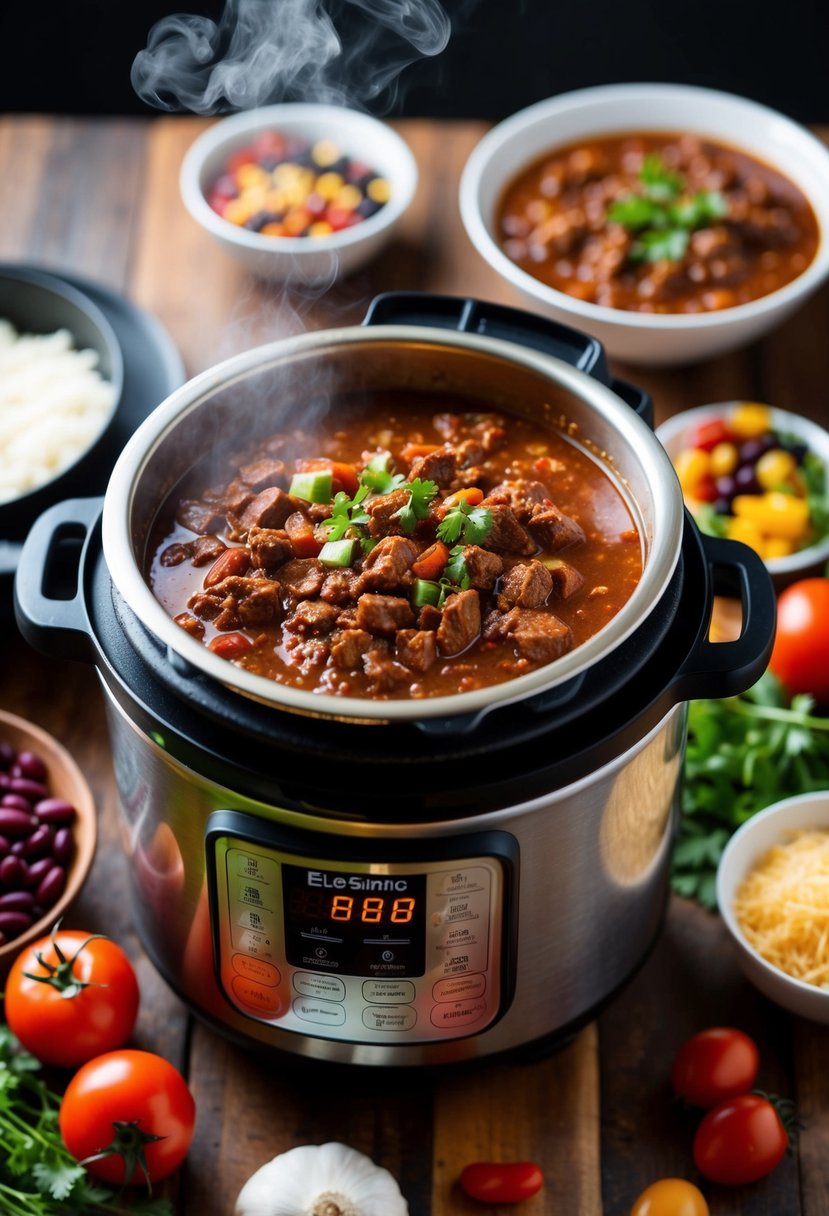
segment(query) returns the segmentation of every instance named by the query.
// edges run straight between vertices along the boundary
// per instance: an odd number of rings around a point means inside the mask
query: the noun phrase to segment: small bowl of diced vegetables
[[[822,573],[829,556],[829,433],[806,417],[758,402],[745,400],[710,404],[682,412],[665,421],[655,432],[672,460],[688,507],[702,532],[747,543],[762,557],[778,589],[797,579]]]

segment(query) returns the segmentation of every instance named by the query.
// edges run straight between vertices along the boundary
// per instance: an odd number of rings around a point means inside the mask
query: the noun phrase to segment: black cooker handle
[[[17,568],[14,586],[15,615],[21,634],[34,648],[51,657],[92,661],[95,653],[84,597],[82,581],[86,550],[101,514],[103,497],[66,500],[48,509],[36,520],[24,541]]]
[[[771,578],[763,562],[754,550],[743,543],[700,534],[714,595],[739,598],[742,610],[742,626],[739,639],[728,642],[709,642],[708,637],[710,621],[704,621],[691,652],[677,673],[671,686],[676,701],[733,696],[745,691],[755,683],[766,669],[772,650],[776,626],[776,598]]]

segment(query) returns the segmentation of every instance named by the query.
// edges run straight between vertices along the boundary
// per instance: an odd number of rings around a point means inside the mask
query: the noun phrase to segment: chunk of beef
[[[355,587],[359,577],[355,571],[349,568],[337,568],[332,570],[326,575],[320,593],[320,598],[332,604],[343,605],[348,603],[355,598]]]
[[[316,558],[293,559],[280,568],[280,581],[287,591],[298,599],[303,599],[317,596],[320,592],[325,578],[325,569]]]
[[[265,528],[254,526],[248,531],[248,545],[250,552],[252,566],[270,573],[293,556],[293,547],[290,539],[284,529]]]
[[[573,638],[569,627],[550,612],[514,607],[500,621],[500,631],[511,639],[521,656],[536,664],[549,663],[572,648]]]
[[[560,559],[555,559],[555,564],[549,567],[554,590],[561,599],[568,599],[584,585],[585,579],[577,569],[568,563]]]
[[[412,673],[398,662],[394,660],[382,651],[372,650],[363,655],[363,667],[369,683],[369,690],[373,693],[380,693],[389,692],[412,680]]]
[[[205,632],[204,624],[195,616],[190,612],[185,611],[178,614],[173,618],[175,623],[187,632],[201,640],[204,636]]]
[[[487,495],[486,503],[500,503],[509,506],[522,524],[526,524],[532,514],[534,507],[549,504],[550,498],[548,488],[538,481],[519,478],[502,482]]]
[[[500,556],[476,545],[466,545],[463,554],[465,565],[470,578],[471,587],[481,590],[491,590],[503,570],[503,561]]]
[[[285,620],[283,628],[291,632],[307,634],[322,634],[329,633],[335,626],[339,612],[336,606],[320,600],[309,599],[301,601],[294,610],[290,617]]]
[[[232,528],[231,537],[242,541],[253,527],[278,529],[283,527],[288,516],[296,511],[296,502],[279,487],[269,487],[258,494],[251,500],[238,517],[229,512],[228,517]]]
[[[264,457],[244,465],[239,470],[239,476],[243,483],[258,492],[268,487],[277,486],[286,489],[288,482],[288,474],[284,461],[277,459]]]
[[[346,629],[331,635],[331,661],[333,665],[341,669],[350,670],[361,667],[362,655],[377,644],[376,639],[369,633],[361,629]]]
[[[399,661],[407,667],[418,672],[426,672],[437,659],[437,645],[435,633],[429,630],[406,629],[397,631],[395,642],[396,655]]]
[[[207,535],[198,537],[191,545],[192,554],[191,559],[192,565],[198,568],[213,563],[219,557],[226,547],[222,541],[216,536]]]
[[[518,563],[510,568],[502,578],[499,597],[499,607],[506,607],[510,605],[533,609],[543,607],[553,587],[553,580],[550,572],[541,562],[534,560],[528,563]]]
[[[388,536],[380,540],[363,561],[363,569],[356,586],[356,593],[361,594],[364,590],[385,591],[392,591],[405,584],[407,574],[418,553],[418,546],[412,541],[402,536]]]
[[[402,523],[396,514],[409,503],[410,491],[403,489],[399,489],[364,502],[365,509],[371,519],[366,526],[370,534],[374,537],[380,537],[388,535],[403,535]]]
[[[436,631],[438,628],[442,619],[442,611],[436,607],[430,604],[426,604],[420,610],[417,621],[418,628],[421,630]]]
[[[478,592],[472,588],[449,596],[444,605],[441,621],[437,631],[437,641],[441,655],[450,656],[461,653],[478,637],[481,627],[480,602]]]
[[[411,626],[414,621],[414,615],[408,600],[398,597],[368,593],[364,593],[358,602],[356,614],[356,627],[377,635],[393,635],[398,629]]]
[[[212,533],[224,526],[225,521],[222,514],[218,512],[214,506],[197,501],[184,501],[179,506],[176,512],[176,519],[179,524],[191,531],[200,534]]]
[[[564,515],[554,504],[535,506],[527,525],[530,533],[544,549],[557,551],[572,545],[584,543],[585,533],[579,524],[570,517]]]
[[[206,590],[199,592],[192,596],[187,605],[196,616],[213,622],[217,630],[224,631],[270,624],[278,620],[281,614],[281,606],[278,583],[270,579],[239,576],[230,576]]]
[[[303,509],[308,518],[315,524],[320,524],[331,517],[331,503],[303,503]]]
[[[459,468],[465,471],[474,466],[483,464],[487,454],[480,440],[468,438],[455,445]],[[464,481],[469,482],[465,474]]]
[[[165,548],[161,553],[159,557],[159,561],[162,566],[166,568],[172,568],[181,564],[192,556],[192,544],[174,543]]]
[[[413,460],[408,476],[409,481],[418,478],[435,482],[440,488],[445,489],[451,485],[456,475],[457,465],[457,456],[454,450],[450,448],[441,448]]]
[[[464,425],[462,416],[449,412],[436,414],[433,418],[433,426],[445,440],[453,443],[462,438]]]
[[[485,499],[483,505],[488,507],[493,522],[486,539],[487,548],[524,555],[531,555],[539,547],[524,527],[519,523],[510,507],[499,504],[491,504]]]

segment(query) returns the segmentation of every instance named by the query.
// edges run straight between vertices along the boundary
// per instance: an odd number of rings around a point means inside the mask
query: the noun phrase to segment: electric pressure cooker
[[[163,402],[134,434],[115,466],[104,499],[72,499],[42,514],[26,540],[15,584],[17,622],[29,643],[45,652],[95,663],[105,698],[137,929],[150,958],[173,989],[207,1022],[236,1041],[312,1059],[371,1065],[458,1063],[556,1041],[587,1020],[632,976],[659,932],[668,893],[689,699],[733,695],[751,686],[767,665],[774,633],[775,599],[765,566],[747,546],[701,535],[687,512],[670,462],[650,429],[648,395],[610,376],[602,348],[594,339],[529,314],[473,300],[394,294],[375,299],[363,326],[307,334],[250,350],[198,376]],[[161,502],[211,447],[264,422],[271,430],[313,399],[344,389],[427,390],[440,410],[457,394],[556,426],[603,464],[627,500],[643,541],[643,576],[629,602],[596,636],[546,667],[490,689],[407,702],[372,702],[286,690],[214,656],[167,617],[142,576],[150,527]],[[715,594],[739,597],[744,621],[738,640],[714,644],[708,637]],[[69,546],[73,585],[61,585]]]

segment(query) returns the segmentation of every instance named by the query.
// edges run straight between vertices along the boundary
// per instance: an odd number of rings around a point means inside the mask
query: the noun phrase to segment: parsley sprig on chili
[[[720,191],[702,190],[690,195],[684,194],[685,182],[682,175],[671,170],[657,153],[645,156],[639,177],[642,187],[640,193],[630,194],[614,203],[608,211],[608,220],[620,224],[636,236],[627,255],[634,262],[680,261],[686,253],[692,232],[728,215],[728,204]]]
[[[481,544],[487,537],[492,527],[492,513],[487,507],[475,506],[464,500],[460,500],[447,511],[437,530],[437,537],[450,545],[462,538],[468,544]]]

